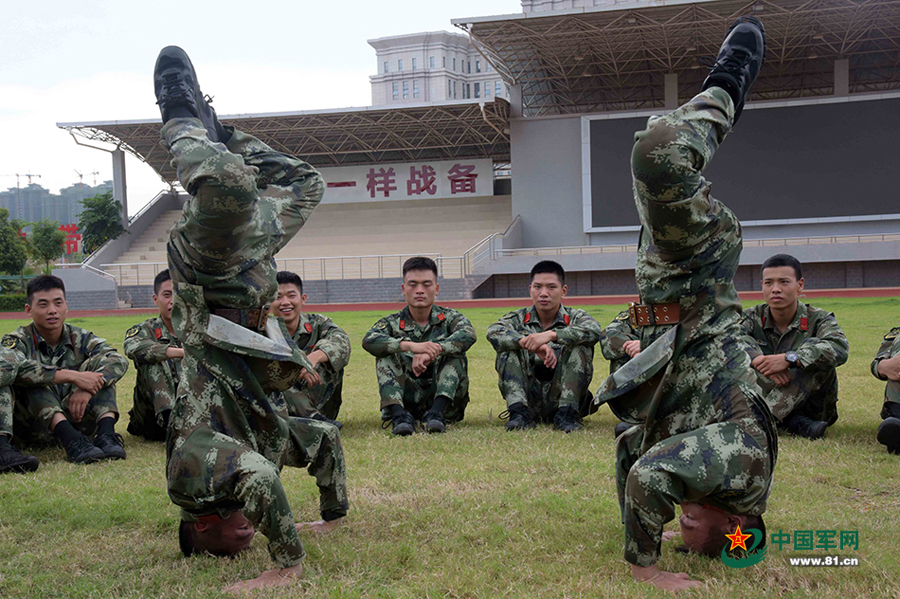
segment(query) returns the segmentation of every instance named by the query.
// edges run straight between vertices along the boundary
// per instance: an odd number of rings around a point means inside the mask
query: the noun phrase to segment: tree
[[[45,273],[49,275],[51,270],[50,263],[56,260],[62,255],[64,250],[63,246],[67,236],[65,232],[58,229],[58,223],[45,218],[32,224],[31,243],[30,242],[32,256],[45,263]]]
[[[25,240],[19,234],[18,223],[12,223],[8,220],[9,212],[6,208],[0,208],[0,272],[5,272],[11,275],[22,274],[27,261],[26,245]]]
[[[82,236],[82,250],[85,255],[92,253],[108,241],[118,238],[124,231],[121,215],[122,206],[120,202],[113,199],[112,192],[110,191],[80,201],[84,208],[79,217],[78,228]]]

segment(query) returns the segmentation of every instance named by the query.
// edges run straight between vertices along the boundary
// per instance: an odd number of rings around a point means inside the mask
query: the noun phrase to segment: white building
[[[509,88],[498,73],[491,67],[470,42],[468,36],[443,31],[401,35],[367,40],[376,51],[378,74],[370,77],[372,89],[372,106],[382,106],[439,102],[460,99],[478,99],[492,100],[495,96],[509,99]]]

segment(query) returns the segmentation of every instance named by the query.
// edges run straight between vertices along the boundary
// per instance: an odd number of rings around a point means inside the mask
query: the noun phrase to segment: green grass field
[[[614,479],[614,418],[606,407],[586,420],[586,430],[569,436],[545,427],[522,433],[506,433],[496,415],[504,408],[497,386],[491,346],[483,339],[487,327],[508,309],[466,309],[480,336],[470,353],[471,400],[464,423],[450,427],[446,434],[394,438],[381,429],[373,358],[361,349],[361,338],[381,314],[372,312],[338,312],[330,315],[350,334],[354,353],[345,375],[343,440],[348,469],[351,510],[345,526],[330,536],[303,538],[308,552],[303,580],[291,588],[256,592],[261,597],[660,597],[669,595],[634,582],[622,557],[622,536]],[[124,433],[135,378],[132,369],[118,385],[122,419],[116,428],[125,436],[128,460],[87,466],[68,464],[61,449],[36,452],[42,461],[38,473],[0,477],[0,597],[217,597],[225,587],[271,567],[262,536],[238,559],[182,558],[177,546],[178,511],[166,495],[163,445],[144,442]],[[782,437],[774,487],[766,516],[769,532],[807,530],[859,531],[859,550],[800,551],[772,546],[762,564],[740,571],[698,556],[682,556],[664,544],[661,568],[687,572],[708,585],[683,597],[900,597],[900,554],[894,545],[894,523],[900,513],[900,456],[890,456],[874,439],[885,385],[870,375],[869,364],[885,332],[900,321],[900,298],[818,299],[814,304],[835,312],[851,343],[850,361],[839,369],[841,390],[840,419],[821,442]],[[316,487],[305,471],[287,468],[282,475],[298,520],[318,519]],[[70,322],[105,337],[121,350],[125,329],[141,319],[132,317],[71,318]],[[837,555],[859,558],[859,567],[792,568],[787,557]],[[622,306],[586,307],[605,326]],[[593,388],[605,377],[609,367],[597,351]],[[1,334],[27,321],[0,321]]]

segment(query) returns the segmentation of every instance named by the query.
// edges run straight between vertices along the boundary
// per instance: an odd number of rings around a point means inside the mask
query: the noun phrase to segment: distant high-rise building
[[[482,99],[490,101],[497,96],[508,99],[509,89],[499,74],[487,62],[471,43],[468,36],[444,31],[409,34],[368,40],[369,45],[376,49],[378,74],[370,77],[373,105],[415,104],[467,99]]]
[[[112,190],[112,181],[106,181],[100,185],[94,186],[79,183],[60,190],[60,194],[52,194],[46,189],[37,184],[30,184],[18,189],[12,188],[0,193],[0,206],[8,209],[10,213],[10,219],[19,219],[28,222],[33,222],[46,217],[63,225],[76,223],[83,208],[81,200]]]

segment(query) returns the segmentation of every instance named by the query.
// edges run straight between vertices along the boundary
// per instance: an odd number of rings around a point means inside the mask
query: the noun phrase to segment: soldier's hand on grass
[[[648,567],[642,567],[631,564],[632,572],[635,579],[640,582],[647,582],[655,586],[660,589],[675,592],[703,586],[703,582],[691,580],[687,573],[672,573],[660,570],[655,564]]]
[[[768,377],[779,387],[783,387],[789,385],[792,381],[790,374],[786,371],[775,373]]]
[[[76,422],[80,422],[85,414],[86,408],[93,394],[78,388],[71,396],[68,403],[68,409],[72,418]]]
[[[548,345],[542,345],[535,353],[543,360],[544,364],[547,368],[554,369],[557,364],[557,357],[553,349]]]
[[[412,366],[414,375],[417,376],[421,375],[427,369],[428,365],[432,362],[432,358],[427,354],[416,354],[413,358]]]
[[[300,371],[299,378],[305,381],[308,387],[315,387],[321,383],[321,377],[318,372],[314,370],[310,371],[304,368]]]
[[[897,381],[900,380],[900,355],[879,361],[877,365],[877,371],[883,376],[891,380]]]
[[[533,353],[537,353],[539,348],[552,341],[557,341],[557,336],[555,331],[550,330],[539,333],[530,334],[522,338],[519,342],[521,347]]]
[[[751,365],[753,367],[765,376],[771,378],[773,374],[787,370],[789,365],[785,358],[785,354],[775,354],[773,355],[762,355],[758,356],[752,360]]]
[[[674,540],[681,535],[680,531],[664,531],[662,534],[662,541],[667,542]]]
[[[628,356],[633,358],[641,352],[641,344],[640,340],[628,340],[623,345],[623,349]]]
[[[226,588],[224,592],[234,593],[261,588],[287,586],[296,583],[302,576],[303,571],[301,563],[295,566],[281,569],[276,569],[264,571],[259,577],[237,583]]]
[[[316,534],[327,534],[332,532],[343,524],[343,518],[339,518],[331,521],[318,520],[318,521],[299,523],[295,524],[296,530],[301,533],[306,532],[312,532]]]

